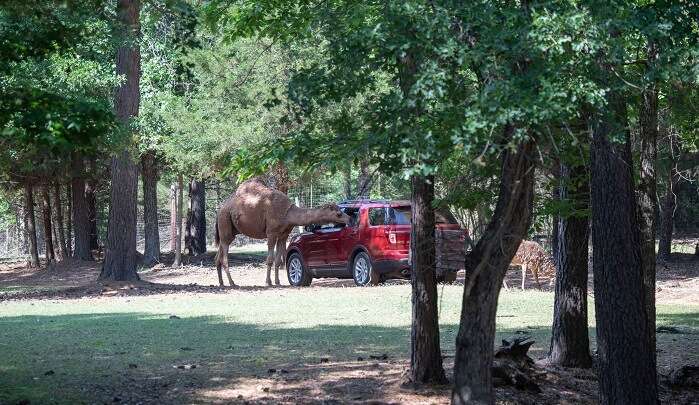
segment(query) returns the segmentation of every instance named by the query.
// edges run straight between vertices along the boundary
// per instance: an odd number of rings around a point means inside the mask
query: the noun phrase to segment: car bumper
[[[373,262],[373,266],[377,273],[399,278],[409,278],[411,271],[411,264],[409,258],[405,258],[403,259],[389,259],[377,260]],[[451,269],[437,268],[437,276],[442,276],[444,272],[451,272],[455,273],[459,270]]]
[[[410,264],[408,258],[402,259],[390,259],[378,260],[374,261],[373,266],[376,272],[383,275],[389,274],[397,276],[409,277],[410,273]]]

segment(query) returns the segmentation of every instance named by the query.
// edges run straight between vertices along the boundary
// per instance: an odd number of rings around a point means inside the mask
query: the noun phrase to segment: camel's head
[[[326,204],[320,207],[319,206],[320,213],[319,218],[328,223],[339,223],[348,224],[350,221],[350,217],[346,214],[340,210],[339,206],[335,204]]]

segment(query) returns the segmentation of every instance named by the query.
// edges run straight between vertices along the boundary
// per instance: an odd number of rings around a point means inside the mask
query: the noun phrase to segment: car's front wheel
[[[286,268],[287,268],[287,273],[289,284],[293,286],[309,286],[312,280],[312,276],[305,266],[301,257],[299,253],[293,253],[289,257]]]
[[[370,258],[366,252],[360,252],[355,257],[352,269],[354,282],[359,286],[370,285],[374,285],[379,283],[380,279],[379,275],[374,270]]]

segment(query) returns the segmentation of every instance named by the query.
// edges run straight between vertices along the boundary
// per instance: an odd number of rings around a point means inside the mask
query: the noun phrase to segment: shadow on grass
[[[12,404],[26,399],[33,403],[59,402],[66,403],[123,401],[128,403],[147,402],[199,402],[224,398],[245,380],[260,379],[266,384],[281,382],[290,387],[288,395],[316,398],[318,394],[330,396],[346,393],[353,387],[364,393],[366,385],[372,387],[372,398],[382,398],[384,393],[375,390],[380,384],[362,380],[373,379],[359,375],[375,367],[368,356],[388,354],[389,360],[404,356],[409,336],[407,329],[372,326],[341,326],[320,325],[310,328],[282,328],[233,322],[219,317],[202,317],[171,319],[166,315],[109,313],[105,314],[46,316],[25,316],[0,318],[0,350],[3,360],[0,366],[0,403]],[[302,381],[315,381],[314,387],[305,389]],[[285,389],[278,388],[275,395],[284,395]],[[227,400],[237,400],[237,394]]]
[[[397,390],[397,381],[408,357],[409,328],[368,325],[319,325],[306,328],[280,325],[240,323],[229,317],[194,317],[172,318],[165,314],[131,313],[105,313],[69,315],[0,317],[0,404],[28,403],[191,403],[260,401],[265,402],[318,402],[329,399],[339,402],[362,400],[393,401]],[[523,332],[533,335],[539,346],[548,346],[549,325],[532,325],[521,330],[498,328],[497,339]],[[696,334],[698,313],[658,314],[659,324],[682,326]],[[458,325],[440,325],[447,369],[451,367],[454,340]],[[427,395],[447,395],[447,387]],[[572,391],[579,381],[568,381]],[[591,387],[585,395],[594,395]]]
[[[169,314],[156,315],[145,313],[104,313],[54,316],[21,316],[0,318],[0,350],[4,358],[0,366],[0,404],[13,404],[27,399],[31,403],[100,403],[118,401],[124,403],[194,403],[224,401],[311,402],[327,399],[343,402],[361,400],[393,401],[400,375],[408,360],[409,326],[387,327],[372,325],[319,325],[307,328],[278,325],[240,323],[226,316],[169,318]],[[446,367],[450,370],[453,359],[453,342],[459,325],[441,325]],[[546,326],[536,324],[529,332],[541,343],[548,331]],[[517,330],[498,330],[498,339],[514,334]],[[446,395],[449,387],[445,388],[427,395]]]

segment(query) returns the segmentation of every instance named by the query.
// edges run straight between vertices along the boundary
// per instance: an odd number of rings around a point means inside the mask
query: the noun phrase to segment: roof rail
[[[360,198],[356,198],[354,199],[350,199],[342,201],[340,204],[362,203],[387,203],[391,201],[387,199],[380,199]]]

